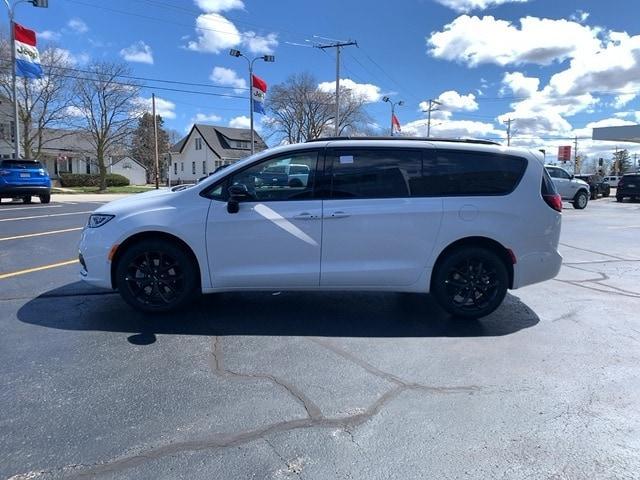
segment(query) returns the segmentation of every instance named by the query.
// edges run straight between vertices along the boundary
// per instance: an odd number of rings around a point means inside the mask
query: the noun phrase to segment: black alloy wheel
[[[432,285],[434,295],[442,307],[454,316],[473,319],[482,317],[491,313],[503,302],[508,286],[508,274],[504,262],[493,251],[478,247],[468,247],[454,251],[444,259],[437,267]]]
[[[116,273],[116,284],[121,295],[129,304],[138,309],[147,312],[163,312],[173,310],[183,305],[192,298],[197,286],[197,273],[192,258],[181,248],[166,241],[144,241],[133,245],[126,250],[118,262]]]

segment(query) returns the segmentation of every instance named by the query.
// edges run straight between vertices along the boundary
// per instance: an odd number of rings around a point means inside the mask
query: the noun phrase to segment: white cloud
[[[210,80],[215,83],[221,85],[234,87],[234,91],[237,93],[242,93],[247,87],[247,81],[243,78],[239,77],[234,70],[223,67],[215,66],[209,77]]]
[[[503,94],[509,91],[514,95],[518,97],[529,97],[539,90],[540,79],[535,77],[527,77],[520,72],[506,72],[502,81],[503,86],[500,91]]]
[[[124,48],[120,50],[120,54],[126,61],[150,64],[153,64],[154,62],[152,51],[150,46],[143,41],[138,41],[128,47]]]
[[[589,12],[586,12],[580,9],[578,9],[575,13],[570,16],[570,20],[581,23],[583,23],[589,18],[590,14]]]
[[[85,113],[82,108],[72,105],[71,105],[64,108],[64,114],[67,116],[77,118],[84,117]]]
[[[483,10],[487,8],[507,3],[524,3],[529,0],[434,0],[439,3],[454,10],[461,13],[465,13],[474,10]]]
[[[504,137],[504,132],[496,129],[492,123],[475,121],[461,120],[447,120],[449,119],[436,120],[432,119],[431,128],[431,136],[436,137],[459,138],[471,138]],[[418,120],[410,122],[401,126],[402,134],[408,136],[426,136],[427,130],[427,119]]]
[[[231,48],[242,46],[254,55],[272,54],[278,45],[277,34],[273,33],[262,35],[252,31],[241,32],[232,21],[223,16],[222,12],[237,9],[244,9],[244,2],[240,0],[195,0],[196,5],[205,12],[196,18],[196,27],[197,39],[187,42],[187,48],[194,51],[212,53],[216,54]]]
[[[89,29],[86,23],[81,19],[76,17],[71,19],[67,22],[67,26],[75,33],[80,34],[86,33]]]
[[[479,107],[474,94],[470,93],[466,95],[462,95],[453,89],[442,93],[436,100],[442,104],[438,106],[438,110],[443,112],[466,111],[473,111],[478,110]],[[419,104],[420,109],[424,111],[428,109],[428,102],[424,101]]]
[[[50,30],[45,30],[37,33],[37,39],[40,40],[54,41],[58,40],[61,36],[61,33],[59,32],[54,31]]]
[[[176,119],[175,107],[175,103],[165,99],[156,96],[156,114],[168,119]],[[152,112],[152,99],[149,97],[137,97],[133,102],[139,114]]]
[[[633,93],[629,93],[627,94],[623,94],[616,96],[612,104],[612,105],[615,109],[619,109],[625,107],[630,101],[634,100],[637,96],[637,94]]]
[[[213,123],[220,122],[223,118],[215,114],[207,114],[199,112],[189,121],[192,123]]]
[[[364,102],[369,103],[381,101],[382,95],[380,87],[372,84],[363,84],[357,83],[348,78],[344,79],[340,79],[340,86],[345,88],[351,91],[353,95],[363,99]],[[335,92],[336,82],[332,81],[333,82],[323,82],[318,85],[318,89],[325,92]]]
[[[196,20],[196,31],[199,38],[195,41],[189,41],[187,47],[189,50],[212,53],[216,53],[235,47],[241,43],[242,38],[240,32],[233,23],[218,13],[212,12],[204,14],[198,16]]]
[[[235,9],[244,9],[244,4],[242,0],[195,0],[196,5],[202,10],[206,12],[218,12]]]
[[[492,15],[482,17],[462,15],[438,32],[433,32],[427,40],[430,54],[436,58],[458,61],[473,66],[484,64],[496,64],[502,66],[528,63],[547,65],[555,61],[562,61],[585,51],[592,52],[601,44],[598,36],[601,30],[563,19],[558,20],[532,17],[520,18],[520,28],[508,21],[495,19]]]
[[[239,116],[232,118],[229,122],[229,127],[234,128],[242,128],[249,129],[250,127],[250,118],[246,116],[242,115],[243,116]],[[257,131],[257,124],[256,126],[254,122],[254,127]]]
[[[68,63],[72,65],[84,65],[88,63],[90,59],[89,55],[86,52],[75,54],[70,51],[66,49],[60,48],[55,48],[55,53],[54,57],[60,59],[61,63],[62,62]]]
[[[273,54],[274,50],[278,45],[277,34],[273,33],[270,33],[265,36],[261,36],[252,31],[248,31],[244,33],[242,43],[253,53],[258,55]]]

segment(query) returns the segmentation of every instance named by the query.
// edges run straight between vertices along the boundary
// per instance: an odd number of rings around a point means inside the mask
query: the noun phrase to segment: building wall
[[[198,179],[212,172],[221,165],[227,165],[239,160],[235,159],[220,158],[211,150],[202,138],[202,149],[196,150],[196,139],[201,138],[198,132],[194,132],[185,145],[181,154],[172,152],[169,176],[171,184],[186,183],[193,183]],[[193,172],[195,165],[195,174]]]
[[[126,157],[110,167],[110,173],[122,175],[129,179],[131,185],[146,185],[146,170],[141,166],[127,157]]]

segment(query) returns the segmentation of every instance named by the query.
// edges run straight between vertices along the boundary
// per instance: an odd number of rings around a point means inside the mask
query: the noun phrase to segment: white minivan
[[[186,305],[197,293],[260,290],[357,290],[432,293],[442,307],[454,316],[479,319],[498,308],[508,290],[554,278],[563,260],[558,252],[562,203],[537,151],[503,147],[486,141],[391,138],[363,138],[325,139],[270,149],[225,168],[196,185],[178,191],[164,190],[136,195],[103,205],[91,215],[80,242],[81,278],[96,286],[117,289],[128,304],[147,312],[163,312]],[[267,181],[274,166],[289,165],[308,166],[307,182]]]

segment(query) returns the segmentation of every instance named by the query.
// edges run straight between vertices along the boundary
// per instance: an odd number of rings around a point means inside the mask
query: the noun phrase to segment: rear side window
[[[422,181],[420,187],[415,189],[419,196],[464,196],[487,195],[504,195],[513,191],[522,177],[527,165],[527,159],[515,156],[481,152],[446,150],[438,150],[434,154],[426,153],[424,160]]]
[[[402,198],[419,195],[412,191],[412,186],[422,175],[422,154],[420,150],[378,149],[358,148],[330,151],[326,157],[330,164],[331,198],[343,199],[354,198]]]
[[[555,185],[551,179],[548,169],[543,169],[543,174],[541,192],[543,196],[553,195],[557,193]]]
[[[42,169],[44,168],[41,163],[36,161],[16,160],[3,160],[0,165],[2,168],[13,169]]]

